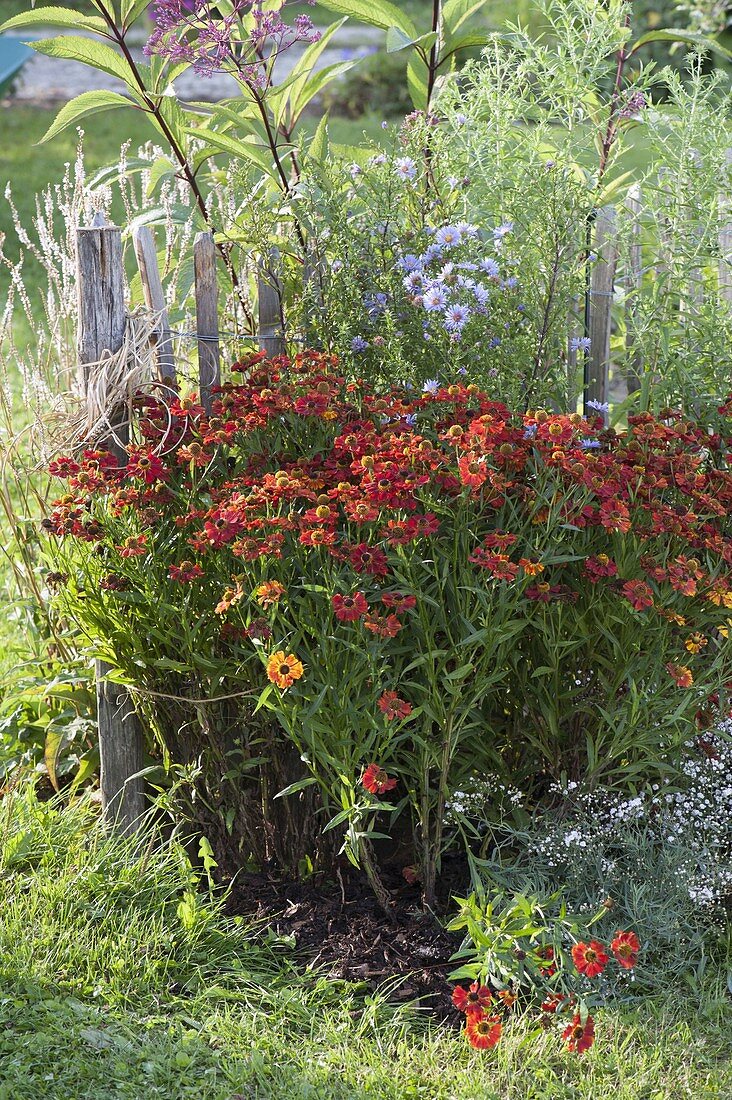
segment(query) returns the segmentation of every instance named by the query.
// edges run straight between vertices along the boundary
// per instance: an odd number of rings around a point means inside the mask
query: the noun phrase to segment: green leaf
[[[445,0],[442,10],[442,20],[447,35],[456,31],[480,9],[485,6],[487,0]]]
[[[311,141],[307,151],[307,155],[309,159],[317,163],[323,163],[327,155],[329,142],[328,133],[328,116],[324,115],[321,119]]]
[[[281,798],[300,791],[316,783],[318,781],[314,777],[310,776],[292,783],[274,796],[277,799]]]
[[[80,761],[79,766],[74,776],[69,789],[69,795],[72,796],[78,788],[92,778],[99,771],[99,751],[96,747],[87,753]]]
[[[14,29],[36,26],[70,28],[77,30],[85,29],[97,34],[106,35],[108,30],[105,22],[101,17],[84,15],[77,11],[60,7],[41,7],[22,12],[5,21],[0,27],[0,33]]]
[[[413,53],[407,66],[407,79],[408,87],[415,109],[420,110],[426,109],[427,103],[427,67],[417,53]]]
[[[47,731],[44,746],[44,760],[48,773],[49,778],[56,792],[59,792],[59,787],[56,770],[61,751],[65,741],[65,736],[63,730],[50,726]]]
[[[150,7],[149,0],[122,0],[121,7],[121,21],[125,29],[129,27]]]
[[[727,49],[714,39],[701,34],[681,29],[673,29],[669,28],[649,32],[634,42],[627,56],[631,56],[645,45],[657,41],[681,42],[708,50],[718,54],[728,60],[732,60],[732,51]]]
[[[167,156],[163,156],[156,159],[151,166],[150,171],[149,181],[146,193],[146,198],[151,198],[161,181],[168,178],[174,177],[177,171],[175,164]]]
[[[53,38],[39,40],[32,43],[34,50],[48,56],[77,61],[127,82],[131,76],[131,70],[126,60],[111,47],[94,39],[73,35],[64,35]]]
[[[191,127],[186,129],[188,133],[205,141],[210,148],[204,151],[208,156],[215,152],[226,152],[233,156],[248,160],[255,164],[269,175],[273,175],[273,169],[270,157],[262,147],[251,142],[230,137],[229,135],[215,132],[206,128]]]
[[[84,92],[63,105],[46,132],[40,139],[38,145],[50,140],[82,118],[104,111],[121,107],[136,107],[133,101],[127,97],[115,92],[103,90]]]
[[[367,24],[386,30],[394,26],[399,27],[408,35],[415,38],[418,33],[417,28],[410,18],[395,5],[385,0],[320,0],[320,6],[337,13],[347,16],[352,16]]]
[[[355,66],[358,61],[345,61],[334,63],[325,67],[312,75],[302,87],[296,97],[292,97],[290,101],[291,117],[291,126],[295,122],[309,104],[329,83]]]
[[[447,39],[444,47],[440,55],[443,58],[448,56],[459,50],[485,47],[492,38],[488,33],[472,32],[468,32],[461,35]]]
[[[294,113],[302,91],[308,79],[313,73],[314,66],[334,35],[343,25],[346,21],[345,17],[329,26],[322,34],[319,40],[308,47],[291,71],[289,79],[292,82],[287,94],[284,98],[276,119],[279,124],[284,116],[284,112],[288,103],[291,105],[291,109]]]
[[[398,27],[390,27],[386,36],[386,47],[388,53],[395,53],[412,46],[420,45],[426,50],[430,49],[437,40],[438,35],[434,32],[430,32],[417,37],[410,36],[406,34]]]

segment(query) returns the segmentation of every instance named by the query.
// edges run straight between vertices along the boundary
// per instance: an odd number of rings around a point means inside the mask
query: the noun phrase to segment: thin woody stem
[[[148,112],[153,115],[170,146],[193,196],[197,206],[205,222],[213,233],[215,230],[205,199],[187,159],[185,152],[180,146],[153,98],[149,92],[126,42],[124,29],[120,30],[113,18],[101,3],[97,8],[103,16],[132,73]],[[234,290],[243,309],[248,322],[252,326],[252,319],[247,299],[241,288],[237,274],[231,262],[230,250],[219,241],[216,246],[224,262]]]
[[[433,0],[432,25],[432,32],[437,35],[429,54],[426,108],[426,112],[429,113],[433,93],[439,64],[440,38],[441,0]]]
[[[610,153],[617,135],[617,117],[620,100],[625,65],[630,55],[626,50],[625,44],[620,47],[617,56],[616,73],[610,103],[609,115],[606,130],[602,142],[597,184],[598,191],[606,170]],[[630,12],[628,11],[625,17],[624,25],[627,30],[630,25]]]

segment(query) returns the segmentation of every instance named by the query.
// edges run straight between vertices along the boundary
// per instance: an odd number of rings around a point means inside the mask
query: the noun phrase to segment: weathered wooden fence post
[[[589,294],[589,316],[588,333],[590,340],[588,375],[585,382],[584,403],[586,414],[589,401],[606,403],[608,398],[608,387],[611,323],[611,310],[617,255],[616,215],[612,206],[599,209],[595,223],[593,247],[596,257],[591,270]]]
[[[627,361],[626,376],[629,395],[641,389],[641,376],[643,369],[642,357],[636,345],[636,318],[638,310],[637,299],[642,287],[642,246],[641,229],[642,197],[640,185],[636,184],[627,190],[626,207],[630,222],[630,239],[628,247],[628,266],[626,276],[625,316],[626,326],[625,342]]]
[[[133,244],[140,274],[144,298],[147,308],[159,315],[159,329],[156,347],[157,368],[159,381],[172,388],[177,389],[177,379],[171,335],[153,235],[148,226],[141,226],[132,231]]]
[[[281,293],[278,274],[279,258],[279,251],[273,247],[270,253],[267,264],[260,262],[258,277],[258,318],[259,346],[270,356],[284,355],[285,347],[283,326]]]
[[[216,267],[216,250],[213,234],[200,231],[194,242],[194,269],[196,312],[196,328],[198,341],[199,388],[201,403],[209,414],[211,410],[211,388],[220,385],[220,351],[218,339],[218,291]]]
[[[719,287],[722,298],[728,305],[732,306],[732,189],[729,184],[730,174],[732,167],[732,150],[726,150],[726,161],[727,171],[724,181],[724,188],[718,199],[720,216],[719,241],[719,264],[718,271]]]
[[[80,367],[80,380],[85,390],[90,374],[89,365],[98,363],[118,353],[124,342],[126,323],[121,235],[120,229],[107,223],[103,217],[96,215],[91,227],[77,229],[78,354]],[[127,835],[138,829],[145,809],[143,778],[129,778],[142,771],[144,740],[142,730],[127,689],[106,679],[111,667],[100,659],[96,661],[98,720],[101,773],[100,783],[104,819]],[[101,438],[97,445],[110,447],[120,458],[125,453],[121,443],[130,437],[126,406],[122,404],[110,417],[116,437]]]

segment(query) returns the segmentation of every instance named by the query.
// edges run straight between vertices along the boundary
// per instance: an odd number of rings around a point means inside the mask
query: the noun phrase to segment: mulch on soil
[[[453,984],[448,982],[448,974],[458,966],[449,960],[460,944],[460,937],[443,929],[435,918],[419,910],[419,890],[403,887],[396,891],[392,919],[380,908],[368,886],[346,870],[335,882],[313,879],[306,882],[283,882],[264,874],[246,874],[235,880],[228,907],[229,912],[259,922],[278,936],[291,936],[306,965],[320,970],[331,978],[365,983],[373,990],[389,981],[391,1001],[417,1001],[420,1007],[443,1020],[450,1019],[457,1023],[460,1018],[450,1001]]]

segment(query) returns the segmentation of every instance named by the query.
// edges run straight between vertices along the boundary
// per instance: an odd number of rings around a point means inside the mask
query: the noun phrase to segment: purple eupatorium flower
[[[288,0],[281,0],[278,7],[264,11],[260,0],[233,0],[233,10],[223,16],[213,0],[157,0],[151,11],[154,29],[144,48],[146,55],[158,55],[173,63],[183,62],[191,65],[198,74],[208,76],[217,71],[229,72],[248,88],[262,90],[268,86],[272,59],[297,42],[311,43],[318,40],[320,35],[307,15],[301,14],[296,17],[292,27],[282,20],[281,14]],[[241,21],[246,16],[252,21],[247,34],[241,35]]]

